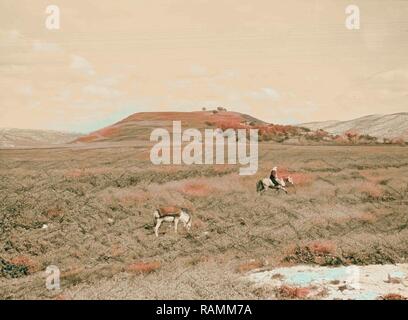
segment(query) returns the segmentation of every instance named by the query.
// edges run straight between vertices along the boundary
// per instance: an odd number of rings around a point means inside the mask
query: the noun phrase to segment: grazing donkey
[[[192,222],[192,218],[188,209],[182,208],[172,206],[170,207],[161,207],[157,209],[153,212],[154,221],[155,225],[155,234],[158,238],[158,231],[160,226],[162,222],[174,222],[175,230],[177,234],[178,222],[181,221],[184,225],[187,230],[191,229]]]

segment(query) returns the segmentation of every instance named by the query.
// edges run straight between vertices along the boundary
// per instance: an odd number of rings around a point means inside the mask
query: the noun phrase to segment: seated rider
[[[273,185],[276,186],[281,186],[282,184],[279,179],[277,173],[277,167],[273,167],[272,171],[271,172],[270,177],[269,177],[272,182]]]

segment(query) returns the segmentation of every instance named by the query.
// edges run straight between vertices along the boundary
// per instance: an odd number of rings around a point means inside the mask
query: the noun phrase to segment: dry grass
[[[384,193],[383,192],[379,185],[378,185],[373,182],[363,182],[359,188],[358,190],[362,193],[368,197],[372,199],[378,199],[382,197]]]
[[[127,266],[126,269],[127,272],[139,274],[147,274],[153,272],[157,270],[161,267],[161,263],[158,261],[154,261],[152,262],[139,262],[133,263]]]
[[[61,269],[63,295],[72,298],[209,298],[256,298],[263,293],[256,292],[238,280],[242,273],[262,266],[261,261],[267,260],[271,266],[285,263],[308,263],[324,265],[390,263],[404,262],[408,257],[407,199],[408,193],[408,148],[396,146],[355,147],[305,146],[286,146],[270,143],[260,143],[259,171],[255,176],[242,177],[238,175],[238,166],[154,166],[144,157],[150,145],[114,146],[108,148],[17,150],[1,150],[0,171],[1,204],[0,209],[0,257],[3,264],[16,270],[16,278],[0,272],[0,296],[7,298],[53,298],[57,297],[45,289],[43,272],[48,265],[56,265]],[[178,235],[170,224],[163,224],[159,240],[154,236],[152,214],[155,207],[177,205],[193,209],[193,227],[188,233],[180,223]],[[289,187],[289,194],[269,191],[260,197],[255,190],[256,180],[266,176],[276,164],[282,175],[293,175],[297,187]],[[157,261],[161,263],[157,272],[144,273],[154,266],[148,264]],[[288,295],[299,299],[299,293]],[[18,270],[17,262],[25,265]]]
[[[243,273],[256,269],[262,268],[264,265],[265,264],[261,261],[257,260],[254,260],[241,264],[237,267],[237,271],[241,273]]]

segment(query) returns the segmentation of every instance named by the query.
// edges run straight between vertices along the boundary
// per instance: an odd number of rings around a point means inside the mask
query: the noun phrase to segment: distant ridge
[[[59,131],[49,130],[23,129],[9,128],[0,128],[0,148],[34,147],[45,146],[62,144],[70,142],[82,135],[78,133],[61,132]]]
[[[384,139],[385,138],[390,139],[397,138],[401,138],[408,141],[408,112],[400,112],[402,113],[397,113],[385,115],[370,115],[346,121],[337,121],[335,120],[318,122],[314,122],[299,124],[299,126],[314,130],[322,129],[332,134],[341,135],[349,131],[353,131],[362,134]]]

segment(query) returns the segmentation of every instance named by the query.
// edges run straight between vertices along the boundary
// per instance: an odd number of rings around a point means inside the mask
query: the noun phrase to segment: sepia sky
[[[231,110],[247,113],[266,121],[277,123],[295,123],[335,119],[344,120],[375,113],[391,113],[408,111],[408,0],[369,0],[365,1],[321,0],[255,0],[251,1],[233,0],[87,0],[0,0],[0,127],[51,129],[88,132],[113,123],[132,113],[142,111],[190,111],[223,106]],[[360,7],[361,30],[348,30],[345,26],[346,15],[345,9],[351,3]],[[59,5],[61,21],[60,30],[49,30],[45,27],[46,7],[51,4]]]

